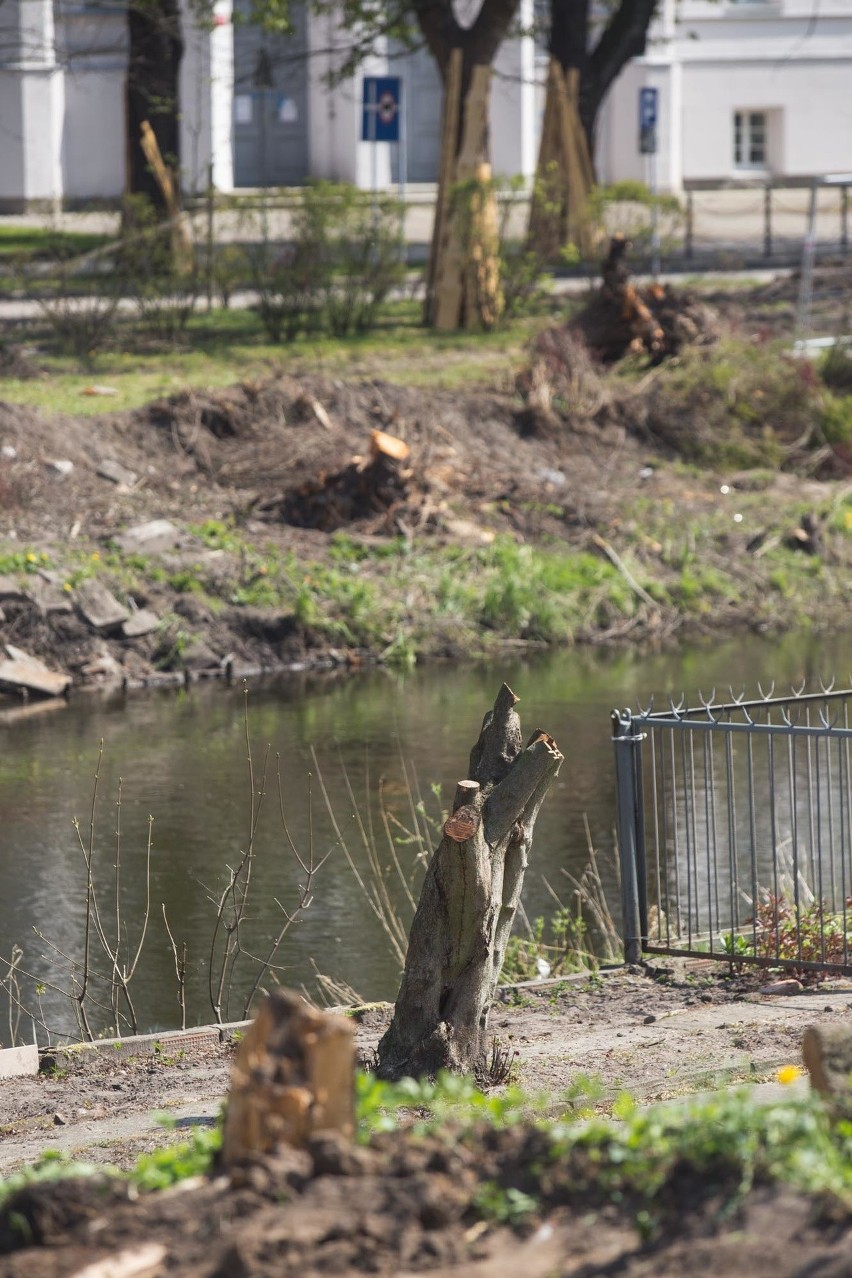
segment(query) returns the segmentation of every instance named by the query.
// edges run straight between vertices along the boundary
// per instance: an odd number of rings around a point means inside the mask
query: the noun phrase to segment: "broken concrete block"
[[[60,613],[68,613],[72,611],[72,605],[68,593],[56,585],[43,579],[39,576],[33,576],[28,580],[27,595],[45,615]]]
[[[852,1117],[852,1026],[811,1026],[805,1032],[803,1044],[803,1056],[812,1087],[826,1098],[837,1113]]]
[[[106,630],[122,625],[130,616],[129,610],[123,605],[97,580],[89,580],[82,583],[75,593],[75,601],[79,610],[89,625],[98,630]]]
[[[135,526],[115,535],[113,539],[124,553],[149,554],[167,551],[174,548],[181,538],[180,530],[169,521],[161,519]]]
[[[115,461],[108,459],[102,459],[98,465],[96,473],[101,477],[110,480],[116,484],[131,487],[136,484],[138,478],[137,474]]]
[[[188,670],[195,671],[217,667],[220,665],[220,657],[202,639],[192,639],[182,654],[181,661],[184,668]]]
[[[65,478],[73,472],[74,464],[70,459],[53,459],[46,461],[45,465],[50,470],[59,478]]]
[[[38,1047],[34,1044],[8,1048],[0,1051],[0,1078],[7,1078],[38,1074],[39,1066]]]
[[[131,613],[130,617],[122,624],[122,633],[124,637],[129,639],[141,637],[154,632],[158,629],[160,622],[158,615],[152,610],[143,608]]]
[[[21,600],[26,599],[27,595],[25,588],[21,586],[17,579],[9,575],[0,575],[0,600]]]
[[[37,659],[16,660],[11,658],[0,660],[0,684],[48,696],[61,696],[71,683],[70,675],[50,671]]]

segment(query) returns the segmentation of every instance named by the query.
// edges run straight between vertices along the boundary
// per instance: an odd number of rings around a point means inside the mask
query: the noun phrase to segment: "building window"
[[[766,168],[768,160],[767,133],[767,116],[765,112],[739,112],[734,113],[734,164],[736,168]]]

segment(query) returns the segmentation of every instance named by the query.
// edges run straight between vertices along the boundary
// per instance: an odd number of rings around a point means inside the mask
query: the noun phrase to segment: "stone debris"
[[[72,604],[68,593],[52,582],[46,580],[40,576],[34,576],[29,579],[26,594],[44,615],[68,613],[72,612]]]
[[[160,519],[131,527],[114,536],[113,540],[124,553],[150,554],[172,550],[181,539],[181,531],[168,520]]]
[[[98,465],[96,474],[120,486],[133,487],[137,482],[138,478],[137,474],[118,462],[108,459],[102,459]]]
[[[11,644],[5,645],[7,658],[0,660],[0,685],[4,685],[22,690],[48,696],[62,696],[72,682],[70,675],[49,670],[43,662]]]
[[[789,995],[798,993],[802,991],[803,987],[802,983],[798,980],[794,978],[789,978],[776,981],[760,988],[759,993],[763,995]]]
[[[26,590],[20,584],[16,578],[10,575],[0,575],[0,600],[24,600],[27,596]]]
[[[65,478],[73,472],[74,464],[70,459],[51,459],[45,462],[48,469],[54,472],[57,477],[61,478]]]
[[[108,630],[122,625],[131,615],[128,609],[122,604],[97,580],[90,580],[82,583],[75,593],[75,599],[78,609],[89,624],[97,630]]]
[[[160,617],[151,609],[143,608],[133,612],[130,616],[122,625],[122,634],[126,639],[138,638],[150,634],[157,630],[160,624]]]

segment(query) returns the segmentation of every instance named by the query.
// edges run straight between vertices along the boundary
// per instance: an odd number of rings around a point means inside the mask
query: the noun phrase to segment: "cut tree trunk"
[[[450,56],[445,87],[438,189],[426,305],[426,322],[441,330],[491,329],[504,309],[500,283],[498,217],[488,153],[488,113],[492,70],[486,65],[476,65],[465,75],[462,49],[456,47]]]
[[[452,814],[444,825],[443,838],[430,863],[412,925],[403,977],[391,1025],[378,1046],[380,1077],[433,1076],[441,1069],[482,1073],[486,1065],[488,1020],[521,892],[538,811],[563,759],[553,739],[538,729],[523,747],[515,694],[504,683],[471,753],[469,778],[458,782]]]
[[[277,990],[268,995],[238,1047],[232,1071],[231,1086],[224,1123],[221,1162],[225,1168],[273,1151],[283,1144],[302,1149],[314,1132],[331,1129],[351,1138],[354,1131],[354,1030],[348,1019],[316,1011],[295,993]]]

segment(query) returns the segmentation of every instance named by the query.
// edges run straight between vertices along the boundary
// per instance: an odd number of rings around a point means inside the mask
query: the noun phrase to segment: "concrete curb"
[[[38,1054],[37,1065],[42,1071],[66,1067],[83,1055],[92,1051],[110,1054],[119,1060],[151,1055],[173,1057],[182,1052],[221,1044],[230,1040],[234,1035],[243,1033],[251,1023],[249,1020],[218,1025],[199,1026],[188,1029],[77,1043],[45,1049]]]
[[[0,1050],[0,1079],[32,1075],[39,1073],[39,1055],[37,1046],[33,1044]]]

